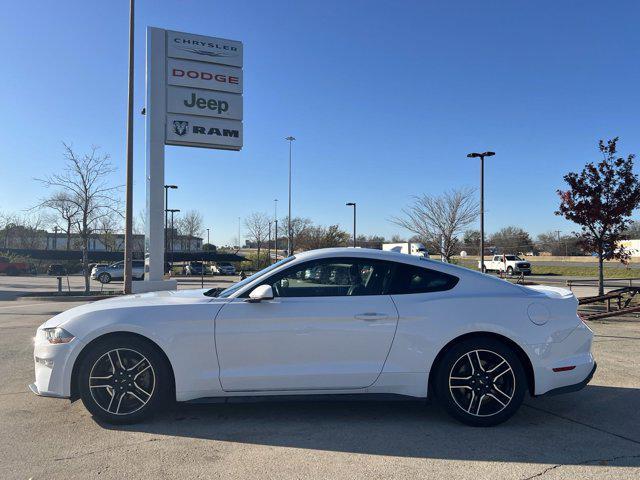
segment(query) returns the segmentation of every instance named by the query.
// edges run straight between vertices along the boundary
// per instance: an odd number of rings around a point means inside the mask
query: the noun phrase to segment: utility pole
[[[481,153],[471,153],[466,156],[469,158],[480,158],[480,253],[479,251],[480,259],[480,269],[483,274],[485,270],[484,263],[484,158],[494,156],[495,152],[488,151]]]
[[[210,229],[208,228],[206,229],[207,233],[207,244],[210,245]]]
[[[241,246],[241,217],[238,217],[238,247],[240,250]]]
[[[126,167],[126,196],[125,219],[125,236],[124,259],[124,294],[132,294],[132,278],[133,226],[133,119],[134,61],[134,20],[135,0],[130,0],[129,23],[129,51],[128,80],[128,100],[127,123]]]
[[[356,236],[356,203],[354,202],[350,202],[345,204],[347,205],[345,206],[352,206],[353,208],[353,248],[356,248],[357,237]]]
[[[57,250],[57,243],[58,225],[54,226],[54,233],[53,246],[53,250]]]
[[[294,136],[289,136],[285,138],[289,143],[289,161],[288,202],[288,246],[287,250],[288,256],[292,255],[293,241],[292,237],[291,222],[291,208],[292,196],[291,192],[292,188],[292,142],[296,140]]]

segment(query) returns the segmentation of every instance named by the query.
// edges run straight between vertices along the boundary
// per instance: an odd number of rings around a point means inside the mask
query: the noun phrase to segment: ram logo
[[[188,121],[173,121],[173,132],[179,136],[184,136],[187,132],[188,125]]]

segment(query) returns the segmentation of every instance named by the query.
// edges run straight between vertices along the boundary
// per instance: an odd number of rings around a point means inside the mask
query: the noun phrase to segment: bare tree
[[[118,246],[117,246],[115,234],[121,229],[121,222],[120,224],[121,217],[118,213],[111,212],[110,213],[102,217],[98,222],[96,233],[98,233],[106,251],[116,251]]]
[[[263,213],[258,213],[254,212],[245,219],[244,223],[246,230],[246,234],[252,243],[255,243],[257,247],[257,267],[260,268],[260,253],[262,244],[267,240],[269,231],[269,223],[270,217]]]
[[[202,234],[204,224],[202,214],[196,210],[191,210],[184,213],[184,214],[178,221],[178,230],[180,234],[187,237],[187,250],[191,251],[191,238],[198,237]]]
[[[392,218],[392,222],[418,235],[428,248],[440,252],[446,261],[450,261],[458,242],[458,237],[464,229],[478,218],[479,210],[477,201],[475,197],[475,190],[470,188],[447,191],[439,196],[423,195],[415,198],[411,205],[402,210],[404,216]]]
[[[57,195],[65,194],[67,199],[77,210],[73,223],[73,228],[78,234],[81,241],[83,270],[85,279],[85,292],[90,293],[88,249],[89,239],[98,226],[98,221],[114,212],[119,212],[120,201],[116,194],[120,187],[109,185],[108,180],[112,173],[116,170],[110,162],[109,154],[99,154],[98,147],[92,146],[89,152],[80,156],[74,152],[71,145],[63,143],[64,149],[65,167],[59,172],[37,180],[42,183],[44,187],[58,189],[51,197],[42,201],[40,205],[46,205],[49,200]]]
[[[309,218],[299,217],[293,217],[291,221],[291,231],[292,239],[291,252],[295,251],[299,240],[313,224]],[[280,220],[278,225],[279,235],[285,239],[285,243],[288,235],[288,217],[285,216],[282,220]],[[286,244],[279,243],[279,245],[284,245]]]

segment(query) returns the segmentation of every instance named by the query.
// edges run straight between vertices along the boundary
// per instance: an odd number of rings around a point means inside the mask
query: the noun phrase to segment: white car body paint
[[[105,300],[70,309],[54,317],[39,327],[35,340],[34,357],[53,361],[53,368],[36,361],[35,391],[44,396],[69,397],[74,363],[85,346],[103,335],[116,332],[128,332],[142,335],[157,344],[167,357],[174,372],[177,401],[184,401],[207,397],[348,393],[386,393],[426,397],[430,370],[437,355],[447,344],[461,335],[485,332],[501,335],[518,345],[530,360],[534,376],[536,395],[582,382],[593,371],[594,361],[591,351],[592,331],[576,316],[577,300],[570,291],[549,287],[524,287],[457,266],[396,253],[376,250],[340,248],[305,252],[258,278],[250,279],[227,299],[204,296],[205,290],[196,290],[148,293]],[[280,297],[251,304],[240,297],[274,274],[309,260],[337,257],[361,257],[408,264],[443,272],[460,278],[454,289],[442,292],[396,295],[315,297],[296,298]],[[69,344],[48,344],[41,329],[61,326],[76,337]],[[528,312],[548,311],[548,319],[542,324],[534,323]],[[575,365],[573,370],[553,373],[553,368]]]

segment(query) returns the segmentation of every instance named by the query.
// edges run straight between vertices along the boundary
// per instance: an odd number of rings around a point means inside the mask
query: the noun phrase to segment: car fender
[[[212,302],[183,305],[158,305],[139,307],[116,308],[91,312],[72,318],[63,324],[66,329],[81,340],[69,355],[64,372],[64,390],[69,393],[73,366],[84,347],[100,337],[114,333],[133,333],[149,339],[163,351],[170,363],[174,373],[177,401],[213,395],[221,390],[218,365],[214,343],[214,319],[223,302]]]

